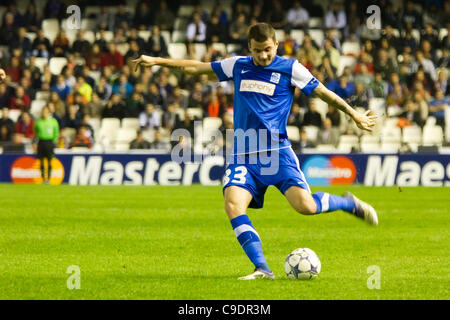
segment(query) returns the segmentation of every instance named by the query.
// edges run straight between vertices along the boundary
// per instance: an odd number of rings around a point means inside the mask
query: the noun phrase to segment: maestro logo
[[[30,156],[23,156],[15,160],[11,167],[10,173],[13,183],[18,184],[42,184],[42,180],[40,168],[40,160]],[[52,169],[50,180],[50,184],[54,185],[61,184],[64,178],[64,167],[58,159],[54,157],[51,161]],[[44,164],[45,168],[45,172],[47,172],[47,163],[45,160]]]
[[[306,177],[308,184],[313,185],[344,185],[353,184],[356,178],[356,171],[355,164],[348,157],[342,156],[334,156],[330,157],[320,156],[312,156],[304,162],[302,171],[303,171]]]

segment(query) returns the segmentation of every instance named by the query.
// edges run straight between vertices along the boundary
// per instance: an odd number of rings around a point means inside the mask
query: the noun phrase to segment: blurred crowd
[[[139,118],[140,129],[130,148],[154,148],[171,150],[167,139],[175,128],[184,128],[193,133],[193,122],[209,116],[222,118],[221,131],[232,128],[233,98],[233,83],[219,83],[206,75],[198,76],[184,75],[167,68],[140,69],[134,72],[132,61],[142,54],[167,57],[169,44],[162,32],[174,33],[179,26],[174,25],[180,5],[177,1],[164,1],[144,0],[136,2],[132,11],[125,1],[112,1],[110,6],[103,6],[96,1],[79,1],[83,13],[86,4],[100,6],[99,14],[82,17],[93,19],[98,37],[92,42],[85,38],[85,30],[79,30],[72,46],[62,28],[52,43],[46,36],[42,27],[42,20],[54,18],[61,20],[67,17],[66,8],[71,3],[60,0],[47,0],[41,11],[32,0],[26,7],[19,7],[12,1],[0,2],[6,9],[0,21],[0,65],[9,76],[0,87],[0,144],[35,138],[33,126],[36,116],[31,113],[31,105],[39,93],[47,92],[46,99],[54,118],[58,121],[61,132],[58,148],[81,146],[91,148],[99,139],[91,123],[92,119],[115,118]],[[196,43],[204,43],[207,49],[201,58],[204,62],[218,60],[234,55],[247,55],[247,28],[257,22],[270,22],[280,33],[279,55],[298,59],[318,79],[353,106],[367,110],[372,98],[385,98],[385,115],[399,117],[399,127],[415,124],[422,127],[430,116],[435,117],[437,125],[445,127],[444,112],[449,103],[449,60],[450,2],[442,0],[402,1],[379,0],[375,2],[381,9],[381,29],[368,28],[366,8],[375,1],[300,1],[254,0],[248,1],[215,2],[211,10],[206,10],[199,1],[183,1],[183,5],[193,5],[194,9],[184,27],[187,58],[196,58]],[[305,126],[316,126],[321,131],[316,140],[306,142],[311,146],[323,143],[336,145],[340,134],[361,134],[349,120],[339,115],[339,111],[329,105],[325,117],[318,111],[314,100],[296,91],[288,125],[299,127],[303,137]],[[41,69],[36,64],[36,58],[66,57],[67,61],[60,74],[52,74],[47,64]],[[233,44],[233,50],[225,51],[217,50],[215,43]],[[151,129],[155,131],[153,141],[146,141],[141,132]],[[73,140],[64,135],[65,127],[75,129],[77,134]],[[8,118],[12,108],[21,111],[16,122]],[[355,64],[343,66],[342,61],[348,57],[354,58]],[[148,39],[140,38],[139,31],[152,31]],[[128,42],[128,52],[120,52],[117,47]],[[201,114],[194,115],[186,111],[192,108],[201,109]],[[313,30],[322,30],[323,39],[314,36]],[[106,40],[106,31],[114,31],[112,39]],[[295,30],[302,31],[302,39],[295,37]],[[320,18],[320,25],[312,25],[315,18]],[[28,38],[29,33],[36,33],[33,41]]]

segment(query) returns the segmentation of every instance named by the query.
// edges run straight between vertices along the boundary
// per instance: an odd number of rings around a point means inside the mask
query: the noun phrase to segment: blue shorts
[[[249,206],[251,208],[263,208],[264,196],[268,186],[273,185],[277,187],[283,194],[292,186],[297,186],[302,188],[311,192],[303,173],[300,169],[298,159],[291,147],[277,150],[236,156],[230,157],[225,170],[225,175],[223,179],[223,191],[230,186],[239,186],[249,191],[253,198]]]

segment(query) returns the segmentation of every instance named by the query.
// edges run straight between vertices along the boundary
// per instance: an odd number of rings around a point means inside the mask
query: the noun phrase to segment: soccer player
[[[313,94],[349,115],[361,129],[371,131],[376,122],[376,116],[369,113],[359,113],[321,83],[302,65],[296,59],[286,59],[276,55],[278,44],[273,27],[265,23],[259,23],[250,27],[248,33],[248,45],[251,56],[236,56],[217,62],[205,63],[200,61],[167,59],[142,55],[134,61],[136,71],[139,65],[146,67],[158,65],[195,75],[206,73],[216,75],[219,81],[234,80],[234,153],[227,165],[223,185],[226,211],[239,243],[255,267],[255,271],[239,280],[251,280],[259,278],[275,279],[267,263],[262,251],[260,238],[246,213],[248,207],[259,208],[263,206],[264,195],[268,185],[275,185],[284,195],[295,210],[303,215],[312,215],[339,210],[347,212],[373,225],[378,225],[377,212],[368,204],[348,192],[343,197],[321,192],[312,194],[299,165],[298,159],[292,149],[286,133],[286,126],[293,99],[295,86],[307,95]],[[253,136],[257,141],[246,145],[241,133],[251,132],[256,129],[259,133]],[[264,174],[262,169],[268,169],[268,158],[278,160],[277,171]]]
[[[42,179],[44,184],[49,184],[50,182],[52,168],[51,161],[54,156],[54,145],[56,144],[59,134],[59,126],[57,120],[51,116],[50,110],[48,106],[44,106],[42,110],[42,117],[35,122],[35,130],[38,141],[37,152],[37,156],[40,161],[40,166]],[[47,177],[45,173],[44,158],[47,162]]]

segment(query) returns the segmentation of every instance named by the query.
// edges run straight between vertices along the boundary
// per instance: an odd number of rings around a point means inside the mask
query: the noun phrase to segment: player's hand
[[[137,71],[139,66],[150,67],[151,67],[157,64],[157,59],[158,58],[149,56],[143,55],[141,55],[138,59],[132,60],[132,64],[133,62],[135,65],[134,69],[135,73]]]
[[[6,76],[6,74],[4,70],[2,69],[0,69],[0,83],[1,83],[5,80]]]
[[[372,132],[374,127],[376,123],[377,115],[374,114],[372,110],[368,110],[364,113],[357,113],[353,118],[356,123],[356,124],[360,129]]]

